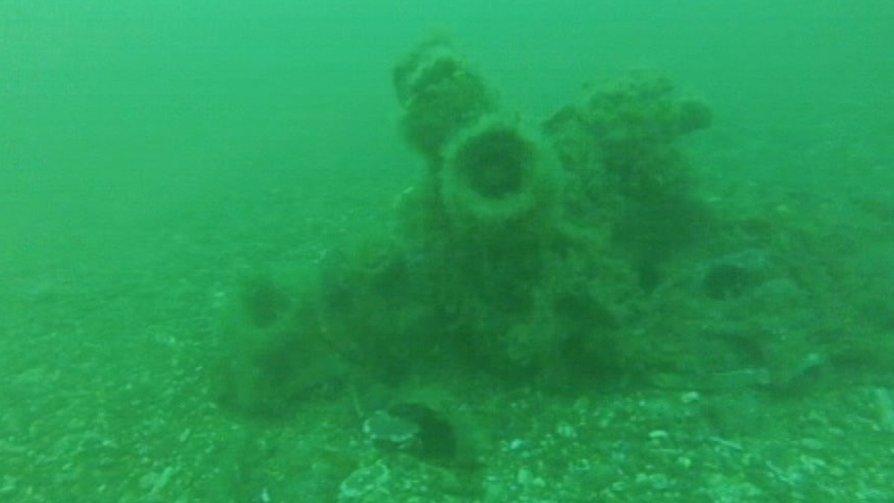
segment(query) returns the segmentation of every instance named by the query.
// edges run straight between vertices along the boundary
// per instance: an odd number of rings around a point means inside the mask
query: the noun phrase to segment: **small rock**
[[[658,490],[664,490],[671,486],[671,480],[663,473],[657,473],[651,474],[639,473],[636,477],[636,483],[642,485],[649,486],[653,489]]]
[[[516,479],[519,484],[525,486],[533,487],[537,487],[541,488],[546,486],[546,483],[544,479],[540,477],[535,477],[531,471],[526,468],[520,468],[517,473]]]
[[[0,494],[7,494],[11,493],[15,491],[17,487],[17,479],[9,475],[4,475],[2,481],[2,486],[0,486]]]
[[[381,490],[383,485],[390,479],[390,472],[387,467],[383,462],[380,461],[375,464],[359,468],[353,472],[345,479],[341,483],[339,487],[339,500],[351,500],[364,497],[374,491]]]
[[[696,391],[689,391],[681,395],[681,402],[685,404],[690,404],[696,402],[700,400],[700,394]]]
[[[873,389],[873,393],[878,411],[880,424],[885,429],[889,431],[894,431],[894,399],[891,395],[890,390],[886,388],[878,387]]]
[[[173,466],[166,467],[162,473],[155,476],[149,492],[150,496],[157,496],[169,483],[175,471]]]
[[[516,478],[517,482],[522,485],[529,485],[533,478],[533,474],[526,468],[519,468]]]
[[[376,442],[383,442],[398,445],[406,444],[415,439],[419,432],[419,425],[406,419],[394,416],[385,411],[380,410],[372,414],[363,424],[363,432],[372,440]]]
[[[562,437],[567,438],[576,438],[577,436],[575,428],[570,424],[562,422],[557,425],[556,430],[557,434]]]

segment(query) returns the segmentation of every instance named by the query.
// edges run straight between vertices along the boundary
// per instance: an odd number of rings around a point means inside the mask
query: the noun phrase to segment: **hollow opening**
[[[534,158],[534,146],[514,130],[502,129],[494,129],[478,135],[468,140],[458,152],[455,167],[458,173],[468,184],[470,188],[482,196],[496,199],[505,197],[521,190],[528,169]]]

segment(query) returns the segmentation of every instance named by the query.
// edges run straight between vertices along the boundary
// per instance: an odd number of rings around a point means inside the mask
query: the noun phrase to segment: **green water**
[[[6,0],[0,2],[0,501],[317,502],[894,501],[894,61],[894,4],[883,0],[497,2],[285,2],[67,2]]]

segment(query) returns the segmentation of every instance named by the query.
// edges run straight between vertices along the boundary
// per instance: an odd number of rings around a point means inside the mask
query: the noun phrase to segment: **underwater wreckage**
[[[707,203],[676,140],[711,126],[712,114],[702,101],[680,98],[667,78],[640,75],[591,91],[536,125],[501,107],[496,93],[449,41],[436,39],[424,42],[395,66],[392,79],[402,114],[400,126],[404,139],[425,162],[423,177],[400,195],[394,217],[397,224],[328,256],[315,277],[296,292],[265,278],[248,280],[224,332],[231,349],[215,373],[219,402],[226,409],[259,418],[286,418],[321,387],[333,383],[397,385],[409,379],[430,380],[480,373],[511,383],[536,382],[567,389],[593,382],[628,382],[685,389],[754,387],[787,390],[831,359],[855,350],[817,339],[835,329],[835,319],[815,315],[835,303],[825,274],[807,270],[795,257],[810,245],[784,237],[791,230],[769,217],[746,215]]]

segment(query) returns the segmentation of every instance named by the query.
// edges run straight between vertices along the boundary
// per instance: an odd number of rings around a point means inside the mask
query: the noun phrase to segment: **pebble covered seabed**
[[[439,383],[444,406],[462,412],[474,421],[480,467],[468,473],[426,462],[406,453],[379,450],[363,431],[364,416],[355,393],[335,389],[306,404],[289,423],[271,425],[240,420],[222,412],[212,400],[207,369],[209,357],[220,349],[214,335],[222,309],[233,292],[233,282],[223,273],[246,261],[312,264],[327,252],[318,243],[334,242],[390,210],[387,202],[394,188],[384,184],[381,193],[370,193],[366,211],[346,214],[333,222],[320,193],[307,186],[308,193],[264,214],[250,197],[235,205],[245,216],[221,231],[206,213],[117,229],[105,227],[108,238],[101,249],[63,247],[51,233],[33,238],[43,241],[42,253],[5,262],[0,344],[0,499],[7,501],[489,501],[539,502],[596,501],[894,501],[894,411],[891,389],[882,382],[817,386],[801,395],[781,396],[751,387],[710,391],[617,385],[565,393],[547,391],[534,386],[492,387],[486,382]],[[290,232],[281,232],[281,221],[301,204],[307,219],[290,221]],[[356,198],[345,198],[340,204],[358,209]],[[316,203],[320,209],[316,216],[305,211]],[[865,221],[890,228],[892,221]]]

